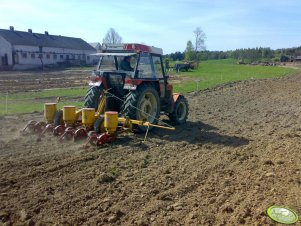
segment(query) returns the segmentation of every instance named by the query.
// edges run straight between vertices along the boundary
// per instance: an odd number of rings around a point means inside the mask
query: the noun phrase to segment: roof
[[[89,45],[96,49],[100,49],[101,48],[101,44],[98,42],[91,42],[93,43],[89,43]]]
[[[121,52],[119,51],[124,52],[126,51],[131,52],[146,52],[163,55],[163,50],[160,48],[155,47],[142,44],[133,43],[129,43],[111,44],[105,43],[103,46],[103,50],[107,52],[113,52],[111,51]]]
[[[13,45],[21,45],[36,46],[51,47],[71,49],[84,50],[88,50],[95,51],[95,49],[86,42],[80,38],[67,37],[63,36],[45,34],[26,32],[21,31],[11,30],[0,29],[0,35],[10,43]]]
[[[91,54],[89,55],[98,56],[132,56],[137,54],[135,53],[93,53],[95,54]]]

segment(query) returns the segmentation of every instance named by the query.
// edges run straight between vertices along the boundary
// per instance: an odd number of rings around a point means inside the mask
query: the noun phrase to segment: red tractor
[[[105,104],[104,111],[118,111],[119,115],[128,118],[141,121],[147,121],[156,125],[161,114],[167,115],[172,123],[176,125],[185,123],[188,115],[188,103],[185,97],[179,93],[173,93],[173,86],[168,83],[168,77],[163,66],[162,56],[163,52],[161,48],[154,47],[141,44],[104,44],[102,52],[93,54],[100,57],[99,62],[91,77],[90,87],[85,97],[85,107],[90,108],[94,108],[99,111],[99,106],[103,98],[105,98]],[[137,125],[134,129],[141,131],[146,131],[146,127]],[[101,123],[96,121],[95,129],[97,132],[98,127]]]

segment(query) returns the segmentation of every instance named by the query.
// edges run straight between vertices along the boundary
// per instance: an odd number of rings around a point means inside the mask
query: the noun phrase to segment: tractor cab
[[[163,52],[161,48],[152,47],[140,44],[103,44],[103,52],[94,54],[92,54],[100,57],[99,62],[95,71],[94,72],[97,76],[103,72],[117,72],[124,73],[131,78],[149,79],[164,78],[164,70],[162,60],[162,56]],[[126,58],[131,58],[130,65],[133,70],[125,70],[121,67],[122,63]]]
[[[93,54],[99,57],[99,62],[91,77],[90,87],[85,98],[85,107],[98,109],[99,102],[102,98],[104,93],[106,93],[106,110],[119,112],[120,115],[128,117],[132,119],[151,122],[156,124],[161,113],[169,115],[172,121],[181,124],[185,122],[188,114],[188,107],[187,102],[182,95],[173,93],[173,87],[168,82],[168,78],[165,74],[162,57],[163,53],[162,49],[141,44],[128,44],[103,44],[102,52]],[[175,110],[180,106],[178,113],[181,117],[175,116]],[[140,130],[145,130],[143,126]]]

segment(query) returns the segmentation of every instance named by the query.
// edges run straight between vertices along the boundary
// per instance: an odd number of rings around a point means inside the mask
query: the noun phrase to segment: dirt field
[[[33,71],[0,71],[0,93],[12,92],[13,93],[17,92],[30,91],[37,91],[43,87],[43,89],[62,88],[87,86],[91,75],[92,68],[84,70],[82,69],[59,70]],[[171,75],[170,80],[173,83],[180,83],[183,79],[187,80],[188,79],[193,81],[192,78],[180,76],[175,73]]]
[[[41,85],[44,89],[59,88],[66,88],[71,87],[84,86],[87,84],[89,76],[91,75],[91,70],[84,70],[80,69],[76,70],[74,69],[72,70],[63,70],[33,71],[26,72],[18,71],[12,71],[8,72],[4,71],[0,72],[0,92],[15,92],[36,90],[41,89]]]
[[[0,221],[5,225],[17,224],[22,225],[191,225],[277,225],[266,216],[265,210],[272,205],[283,205],[288,206],[301,213],[301,74],[293,76],[278,79],[256,80],[233,83],[188,95],[190,110],[189,120],[186,125],[179,126],[175,132],[156,130],[150,133],[147,141],[143,143],[143,135],[133,135],[121,137],[116,143],[99,149],[92,148],[84,150],[82,144],[66,143],[58,143],[54,137],[47,137],[38,143],[35,136],[23,136],[18,133],[29,119],[41,119],[41,114],[25,115],[0,119]]]

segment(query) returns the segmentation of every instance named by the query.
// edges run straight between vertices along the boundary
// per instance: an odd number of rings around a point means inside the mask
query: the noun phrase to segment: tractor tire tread
[[[158,109],[157,113],[155,117],[157,119],[160,115],[160,100],[159,95],[157,91],[153,85],[149,84],[142,84],[134,91],[130,91],[126,96],[124,102],[121,107],[121,111],[120,113],[122,116],[130,118],[130,119],[139,120],[137,117],[137,105],[140,97],[146,89],[153,89],[156,93],[156,97],[158,105]],[[136,132],[144,132],[145,129],[143,127],[134,125],[133,128]],[[150,122],[153,124],[157,124],[157,120],[152,121],[154,122]]]
[[[187,117],[188,119],[189,111],[189,105],[187,100],[184,96],[180,95],[178,100],[177,100],[175,104],[175,108],[173,112],[169,114],[169,118],[172,124],[175,125],[180,125],[186,123]],[[183,101],[186,105],[187,109],[186,110],[186,114],[183,120],[179,120],[176,113],[176,110],[178,106],[180,101]]]
[[[93,109],[97,110],[100,98],[101,98],[102,87],[95,86],[91,86],[87,91],[86,95],[84,99],[84,106],[87,108],[95,108]]]

